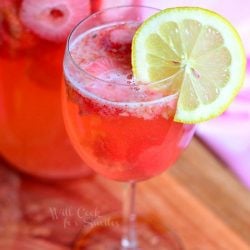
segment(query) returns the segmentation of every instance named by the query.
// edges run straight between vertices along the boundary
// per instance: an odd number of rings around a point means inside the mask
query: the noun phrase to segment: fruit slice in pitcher
[[[49,0],[38,1],[36,0],[23,0],[20,11],[20,18],[23,23],[33,32],[43,38],[48,40],[57,41],[61,41],[65,39],[71,30],[79,21],[85,17],[90,14],[90,1],[88,0]]]
[[[27,30],[24,26],[20,21],[18,16],[18,12],[19,6],[16,0],[1,0],[0,3],[0,50],[1,56],[9,52],[8,48],[11,49],[12,56],[14,51],[21,49],[29,49],[35,45],[37,40],[35,36],[29,32]]]

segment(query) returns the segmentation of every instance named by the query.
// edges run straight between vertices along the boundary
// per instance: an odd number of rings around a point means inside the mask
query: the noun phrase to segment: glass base
[[[105,216],[102,220],[98,220],[94,221],[82,230],[74,245],[74,250],[182,250],[184,249],[179,239],[176,234],[166,228],[158,223],[154,223],[144,218],[137,218],[137,227],[138,247],[134,248],[130,248],[122,247],[121,241],[123,229],[122,225],[122,221],[121,217],[113,216]]]

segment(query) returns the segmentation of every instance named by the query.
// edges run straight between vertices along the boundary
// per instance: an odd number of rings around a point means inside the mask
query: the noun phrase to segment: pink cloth
[[[208,144],[211,148],[229,167],[242,181],[250,190],[250,70],[249,68],[244,88],[242,90],[226,112],[219,117],[210,121],[199,125],[197,129],[197,134],[204,142]],[[250,65],[247,67],[250,68]]]

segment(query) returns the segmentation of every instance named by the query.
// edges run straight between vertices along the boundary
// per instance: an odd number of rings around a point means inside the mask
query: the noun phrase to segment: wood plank
[[[220,218],[249,244],[250,244],[250,191],[245,188],[239,181],[226,167],[220,160],[215,157],[201,141],[196,138],[195,137],[191,144],[174,167],[169,170],[169,173],[177,179],[182,184],[194,195]]]
[[[150,217],[154,216],[155,220],[159,221],[168,228],[169,227],[180,236],[184,244],[186,250],[200,249],[205,250],[235,250],[233,249],[249,250],[248,244],[243,240],[226,225],[224,223],[218,216],[208,209],[194,196],[182,185],[167,173],[153,179],[139,184],[138,187],[137,208],[139,213]],[[119,200],[121,197],[121,193],[116,191],[120,188],[118,187],[114,188],[115,183],[110,183],[106,180],[101,180],[106,187],[109,187],[109,191]]]

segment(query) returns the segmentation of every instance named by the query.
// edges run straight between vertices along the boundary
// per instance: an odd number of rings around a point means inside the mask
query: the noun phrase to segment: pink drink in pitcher
[[[61,88],[62,62],[66,38],[73,26],[83,18],[90,14],[91,7],[89,0],[45,0],[41,1],[33,0],[0,0],[0,7],[0,155],[18,169],[30,174],[46,178],[68,178],[90,173],[71,145],[64,127],[61,108]]]
[[[118,0],[114,3],[110,0],[52,0],[45,0],[41,1],[33,0],[0,0],[0,7],[0,155],[18,169],[30,174],[46,178],[58,178],[73,177],[89,173],[71,145],[64,127],[61,109],[61,100],[60,95],[63,55],[66,38],[72,28],[82,19],[94,11],[116,5],[124,4],[123,0]]]

